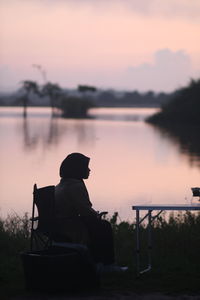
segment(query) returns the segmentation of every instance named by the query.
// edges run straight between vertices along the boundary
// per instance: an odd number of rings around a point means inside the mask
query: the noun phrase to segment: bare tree
[[[23,115],[25,119],[27,115],[27,109],[28,103],[30,96],[31,93],[38,94],[39,94],[39,90],[38,85],[35,81],[26,80],[21,82],[22,84],[22,89],[24,92],[23,96],[20,98],[23,102],[23,108],[24,106]]]
[[[58,107],[58,100],[60,97],[62,93],[62,91],[61,87],[57,84],[51,83],[52,82],[47,82],[43,87],[41,92],[43,96],[47,96],[49,97],[52,110],[52,116],[54,116],[54,109],[57,105]]]

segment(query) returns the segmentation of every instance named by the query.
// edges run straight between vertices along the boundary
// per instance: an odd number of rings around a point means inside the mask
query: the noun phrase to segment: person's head
[[[90,158],[89,158],[84,155],[80,153],[71,153],[65,158],[61,164],[60,169],[60,177],[63,178],[68,178],[83,179],[87,179],[89,176],[90,169],[89,168],[89,164]]]

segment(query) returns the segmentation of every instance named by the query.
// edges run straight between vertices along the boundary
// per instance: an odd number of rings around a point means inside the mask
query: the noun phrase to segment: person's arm
[[[73,196],[72,194],[73,200],[73,204],[78,214],[82,215],[83,216],[88,216],[88,215],[97,217],[98,216],[98,212],[95,211],[92,207],[92,205],[89,199],[89,196],[86,188],[83,183],[79,183],[81,184],[76,184],[73,188]]]

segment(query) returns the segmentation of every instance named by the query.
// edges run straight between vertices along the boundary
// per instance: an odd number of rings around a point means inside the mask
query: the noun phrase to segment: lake
[[[133,212],[130,207],[135,204],[155,204],[190,203],[192,199],[191,187],[200,186],[200,153],[190,153],[190,149],[186,147],[175,138],[144,121],[146,117],[156,112],[155,108],[98,108],[90,110],[90,115],[94,118],[84,119],[75,119],[51,118],[51,110],[47,108],[28,108],[28,119],[22,119],[22,107],[0,107],[0,133],[1,137],[0,174],[1,178],[0,203],[0,215],[4,217],[8,214],[16,213],[22,215],[26,212],[31,212],[32,206],[32,194],[33,184],[37,183],[38,187],[59,183],[59,167],[62,160],[71,152],[81,152],[91,158],[90,167],[91,171],[89,179],[85,181],[94,208],[100,211],[105,210],[111,215],[117,211],[122,220],[133,220]]]

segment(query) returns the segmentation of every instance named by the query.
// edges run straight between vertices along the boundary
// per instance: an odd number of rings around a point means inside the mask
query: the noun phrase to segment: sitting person
[[[90,173],[89,164],[89,158],[79,153],[72,153],[67,156],[61,164],[60,169],[60,175],[61,179],[59,184],[55,187],[55,199],[56,229],[58,236],[66,236],[71,242],[80,243],[87,245],[91,252],[93,258],[96,263],[101,263],[105,265],[112,265],[115,261],[113,235],[111,226],[109,222],[101,219],[102,213],[100,214],[92,208],[92,204],[90,201],[86,186],[83,180],[88,178]]]

